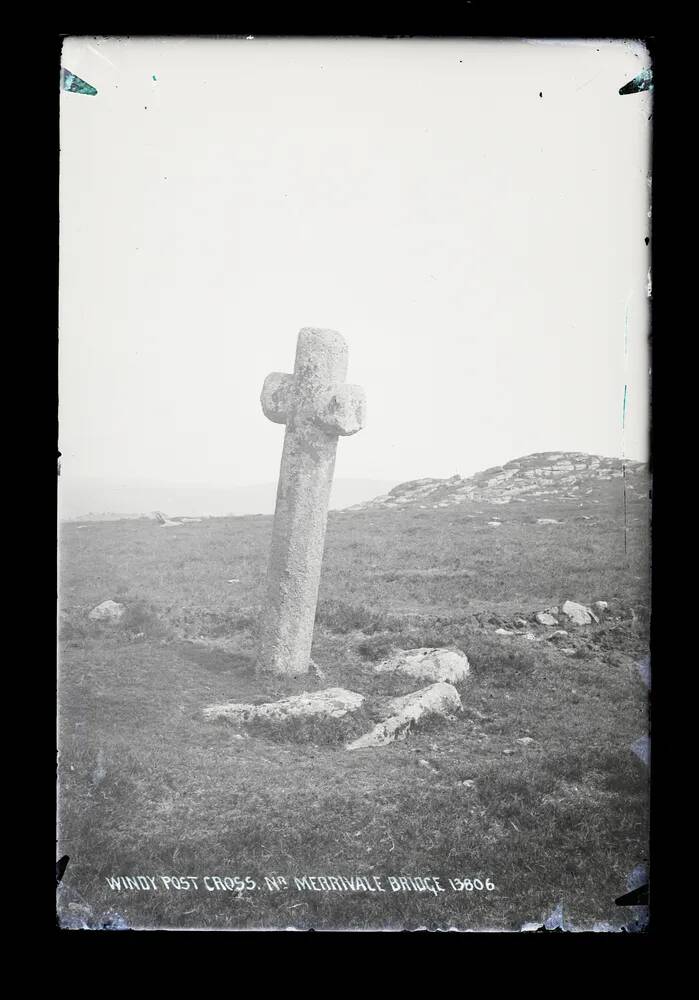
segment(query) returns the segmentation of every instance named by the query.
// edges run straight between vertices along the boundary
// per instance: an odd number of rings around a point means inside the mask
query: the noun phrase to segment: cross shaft
[[[296,675],[308,672],[328,510],[338,437],[352,435],[364,426],[366,408],[362,388],[344,383],[347,367],[347,344],[338,332],[305,327],[299,333],[293,374],[274,372],[265,379],[261,397],[263,411],[270,420],[286,425],[267,578],[267,588],[258,659],[258,670]]]

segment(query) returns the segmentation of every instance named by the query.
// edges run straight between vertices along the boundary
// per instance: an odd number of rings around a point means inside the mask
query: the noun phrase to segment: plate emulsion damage
[[[66,68],[62,67],[60,76],[61,82],[61,89],[68,92],[77,93],[93,96],[97,94],[97,90],[91,85],[74,74]]]
[[[653,72],[651,68],[646,68],[639,73],[619,90],[620,95],[639,93],[646,91],[653,91]]]

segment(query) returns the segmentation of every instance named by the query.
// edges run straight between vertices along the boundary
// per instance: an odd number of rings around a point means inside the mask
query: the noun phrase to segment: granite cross
[[[262,410],[271,421],[286,424],[267,577],[267,589],[257,666],[259,670],[282,674],[299,675],[310,670],[310,657],[328,509],[338,438],[356,433],[365,423],[365,399],[361,387],[344,383],[347,367],[347,346],[341,335],[331,330],[304,328],[299,333],[293,374],[271,373],[265,380],[261,396]]]

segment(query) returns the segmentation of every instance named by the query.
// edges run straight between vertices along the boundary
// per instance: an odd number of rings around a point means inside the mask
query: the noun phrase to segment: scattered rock
[[[500,527],[502,522],[495,520],[487,522],[488,526],[495,527]]]
[[[502,635],[507,635],[511,636],[517,634],[513,631],[502,628],[499,628],[495,630],[495,634]]]
[[[551,614],[546,612],[538,612],[535,617],[537,622],[540,624],[548,626],[554,626],[558,624],[558,620]]]
[[[530,745],[534,743],[534,739],[528,736],[517,739],[517,742],[523,745]]]
[[[91,610],[88,617],[92,620],[109,621],[119,621],[125,613],[125,606],[110,600],[106,600]]]
[[[512,749],[505,749],[502,751],[503,755],[512,755],[516,752]]]
[[[227,703],[208,706],[202,710],[204,715],[208,719],[223,718],[238,722],[248,722],[256,719],[281,720],[296,717],[324,716],[331,718],[339,718],[360,708],[365,699],[361,694],[337,687],[311,692],[306,692],[277,701],[258,705],[239,703]]]
[[[466,779],[468,780],[464,780],[460,783],[465,787],[470,788],[474,787],[475,783],[476,782],[472,779]]]
[[[399,652],[387,659],[375,665],[374,669],[378,672],[388,672],[432,682],[445,681],[453,684],[465,680],[470,671],[470,665],[464,653],[456,649],[423,647]]]
[[[593,605],[599,612],[603,612],[608,610],[609,606],[608,601],[598,600]]]
[[[428,770],[433,773],[438,773],[438,770],[430,764],[427,760],[423,759],[418,759],[418,765]]]
[[[519,617],[514,619],[514,624],[518,626],[519,627],[526,627],[528,623],[525,619]]]
[[[438,682],[422,689],[390,701],[387,709],[390,714],[370,731],[348,745],[345,749],[350,750],[384,746],[405,737],[413,724],[423,718],[436,715],[450,718],[463,708],[458,691],[450,683]]]
[[[586,625],[592,623],[592,616],[589,610],[584,606],[578,603],[570,601],[565,601],[561,609],[561,613],[570,619],[574,624],[581,625]]]
[[[556,640],[568,637],[569,633],[565,630],[559,629],[547,636],[547,640]]]
[[[559,524],[563,523],[556,519],[550,518],[538,518],[536,523],[540,525]]]
[[[542,641],[542,637],[538,637],[533,633],[529,632],[525,633],[523,637],[527,640],[537,642]]]

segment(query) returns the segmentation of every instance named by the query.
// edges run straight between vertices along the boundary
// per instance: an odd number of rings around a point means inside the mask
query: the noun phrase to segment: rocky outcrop
[[[410,481],[398,485],[387,494],[346,509],[352,510],[400,508],[413,505],[426,509],[445,507],[463,503],[476,502],[503,504],[532,497],[542,497],[579,501],[581,495],[600,482],[623,478],[628,488],[642,492],[647,486],[647,466],[643,463],[581,453],[554,453],[533,454],[464,478],[457,475],[445,480],[430,478]],[[539,519],[540,524],[562,523],[554,519]]]

